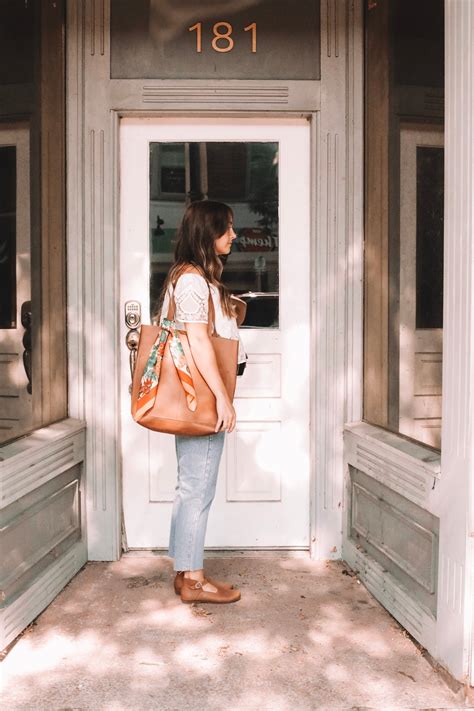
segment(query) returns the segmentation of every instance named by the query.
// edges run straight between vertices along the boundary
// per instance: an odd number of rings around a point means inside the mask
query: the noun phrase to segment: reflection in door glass
[[[0,329],[16,328],[16,146],[1,146],[0,151],[0,279]]]
[[[443,229],[444,207],[444,151],[443,147],[418,146],[416,152],[416,164],[417,168],[416,184],[417,188],[416,193],[416,328],[423,329],[443,328]]]
[[[151,315],[155,314],[162,285],[173,259],[177,228],[187,203],[202,199],[218,200],[229,204],[234,213],[234,228],[237,235],[230,254],[225,258],[223,280],[233,293],[245,299],[248,303],[247,316],[243,327],[279,327],[278,200],[278,142],[222,142],[150,143],[150,293]]]

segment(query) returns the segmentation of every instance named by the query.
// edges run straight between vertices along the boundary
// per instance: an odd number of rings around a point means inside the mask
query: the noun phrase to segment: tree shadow
[[[5,684],[4,709],[166,709],[253,709],[378,708],[459,708],[459,700],[444,684],[407,635],[352,574],[344,575],[345,566],[339,562],[316,562],[301,558],[209,558],[205,568],[212,577],[231,580],[242,589],[242,601],[232,605],[183,605],[172,587],[173,572],[170,559],[164,556],[126,557],[111,563],[88,563],[39,617],[36,624],[13,647],[3,663]]]

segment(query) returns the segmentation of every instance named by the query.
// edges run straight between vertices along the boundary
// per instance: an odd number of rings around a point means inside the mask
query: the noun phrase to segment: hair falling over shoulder
[[[159,307],[160,311],[169,283],[175,284],[181,273],[189,266],[195,267],[209,283],[214,284],[219,289],[222,309],[225,314],[230,317],[235,315],[230,296],[230,292],[221,280],[223,265],[215,250],[215,241],[227,231],[229,222],[233,214],[231,208],[224,203],[210,200],[199,200],[191,203],[186,209],[177,232],[177,239],[174,256],[175,260],[169,271],[162,290]]]

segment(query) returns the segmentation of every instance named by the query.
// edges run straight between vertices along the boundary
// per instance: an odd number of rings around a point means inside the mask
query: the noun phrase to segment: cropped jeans
[[[169,547],[169,555],[174,558],[174,571],[198,570],[203,568],[204,543],[209,510],[215,494],[218,473],[225,437],[225,430],[209,436],[175,436],[178,473],[176,492],[172,514]]]

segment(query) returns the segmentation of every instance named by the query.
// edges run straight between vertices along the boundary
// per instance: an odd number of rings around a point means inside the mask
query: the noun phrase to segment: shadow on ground
[[[414,709],[465,708],[459,696],[451,691],[398,624],[340,562],[318,563],[298,558],[212,558],[205,562],[209,576],[234,581],[242,590],[242,601],[232,605],[184,605],[173,592],[171,560],[162,556],[126,557],[115,563],[88,563],[13,647],[1,665],[4,681],[2,710],[104,711],[159,709],[165,711],[189,710],[272,711],[327,709]]]

